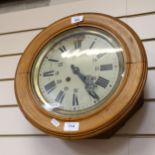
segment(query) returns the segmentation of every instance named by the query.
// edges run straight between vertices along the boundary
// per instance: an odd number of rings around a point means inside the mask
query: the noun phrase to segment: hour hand
[[[89,95],[95,99],[99,99],[99,96],[95,93],[94,89],[95,91],[96,86],[94,82],[94,78],[92,76],[88,75],[87,76],[82,74],[80,71],[79,67],[74,66],[76,65],[71,65],[71,68],[74,74],[78,75],[78,77],[82,80],[85,85],[85,87]]]
[[[74,74],[78,75],[79,78],[85,83],[86,76],[81,73],[79,67],[76,66],[72,64],[71,67],[72,70]]]

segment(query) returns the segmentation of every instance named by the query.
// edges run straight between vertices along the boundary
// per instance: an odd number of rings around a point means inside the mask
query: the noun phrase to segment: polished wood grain
[[[15,91],[18,103],[22,111],[27,119],[34,125],[45,132],[53,135],[58,136],[63,138],[76,139],[84,138],[94,136],[102,132],[105,138],[104,132],[105,133],[119,126],[121,122],[128,118],[131,113],[135,107],[139,107],[137,102],[140,97],[143,90],[146,79],[147,71],[147,60],[144,48],[139,38],[133,30],[124,23],[112,17],[105,15],[101,14],[89,13],[77,14],[84,16],[84,21],[76,24],[71,24],[71,16],[62,19],[49,26],[44,30],[35,38],[33,40],[26,49],[19,62],[16,74],[15,85]],[[90,26],[99,28],[112,34],[118,41],[121,45],[123,49],[124,60],[125,66],[124,77],[121,83],[115,92],[109,100],[102,106],[95,110],[91,113],[75,118],[65,118],[61,116],[57,116],[53,114],[49,114],[38,105],[39,101],[32,91],[31,83],[30,79],[32,67],[35,60],[40,51],[49,40],[53,38],[57,35],[69,29],[74,28],[80,26]],[[79,131],[73,132],[64,132],[64,123],[69,121],[70,122],[75,121],[80,123],[80,127]],[[60,122],[60,126],[56,127],[51,124],[51,118],[56,118]]]

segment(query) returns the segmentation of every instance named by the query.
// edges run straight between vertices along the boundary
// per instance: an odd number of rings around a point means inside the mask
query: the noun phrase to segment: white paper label
[[[85,16],[75,16],[71,18],[71,22],[72,24],[77,23],[83,21],[84,17]]]
[[[60,124],[61,123],[57,120],[53,118],[51,121],[52,124],[56,127],[58,127]]]
[[[65,122],[64,125],[64,131],[78,131],[80,126],[79,122]]]

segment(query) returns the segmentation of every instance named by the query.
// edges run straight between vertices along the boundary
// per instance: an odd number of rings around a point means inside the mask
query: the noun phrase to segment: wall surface
[[[75,2],[76,1],[81,1],[79,0],[6,0],[8,1],[3,0],[3,1],[1,0],[0,3],[0,13],[4,13],[17,11],[22,10],[26,10],[34,8],[44,7],[46,6],[57,5],[65,3],[69,3],[73,1]]]
[[[154,155],[155,153],[155,79],[155,21],[155,0],[116,0],[82,0],[80,1],[74,1],[67,3],[53,5],[46,7],[32,9],[21,11],[0,14],[0,155],[53,155],[59,155],[63,154],[68,155],[147,155],[145,154]],[[48,136],[32,126],[24,117],[19,108],[16,101],[14,91],[14,80],[17,64],[24,50],[30,41],[43,29],[48,25],[58,19],[74,13],[78,13],[80,12],[96,12],[108,14],[116,17],[130,25],[135,30],[142,40],[147,52],[148,60],[148,76],[145,88],[145,103],[142,109],[138,112],[127,122],[125,126],[121,129],[109,140],[97,139],[74,141],[63,140]]]

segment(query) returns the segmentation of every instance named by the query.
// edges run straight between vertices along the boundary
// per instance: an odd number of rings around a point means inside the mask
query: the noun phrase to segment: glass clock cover
[[[76,116],[91,112],[101,106],[105,105],[106,101],[111,97],[119,85],[122,79],[124,71],[123,49],[118,40],[109,33],[100,29],[91,27],[83,26],[84,27],[73,28],[64,32],[49,40],[46,44],[41,50],[34,64],[31,76],[31,80],[35,94],[40,101],[42,108],[50,113],[66,116]]]

